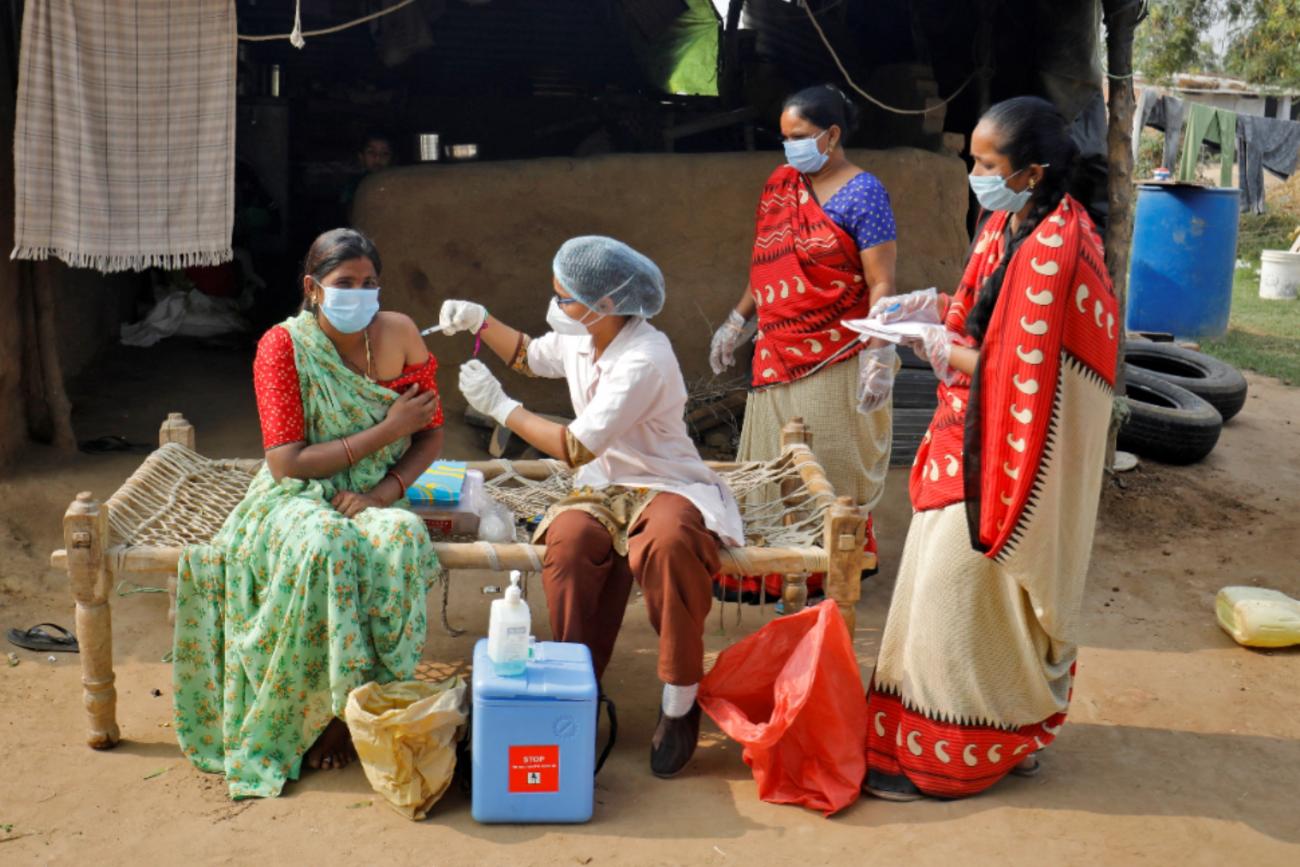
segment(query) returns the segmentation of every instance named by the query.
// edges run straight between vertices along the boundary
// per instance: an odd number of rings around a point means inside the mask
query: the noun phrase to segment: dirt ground
[[[622,727],[618,749],[599,778],[595,819],[582,827],[476,825],[462,794],[450,792],[425,823],[410,823],[389,810],[371,791],[359,767],[307,775],[277,800],[230,803],[220,779],[198,773],[179,755],[172,732],[165,595],[113,596],[119,719],[125,741],[110,753],[86,749],[78,658],[17,651],[18,667],[0,666],[0,737],[5,745],[0,785],[0,859],[5,863],[216,863],[567,864],[1000,863],[1300,863],[1300,690],[1300,651],[1255,652],[1235,646],[1214,624],[1212,597],[1223,584],[1266,584],[1300,597],[1300,390],[1251,377],[1252,397],[1207,461],[1190,469],[1144,465],[1107,486],[1084,613],[1078,678],[1069,720],[1036,779],[1011,778],[970,801],[892,804],[866,798],[834,818],[760,802],[739,750],[706,721],[702,747],[683,777],[665,782],[650,776],[646,758],[658,700],[653,636],[640,610],[630,612],[606,685],[619,705]],[[75,391],[80,435],[120,434],[148,443],[167,410],[183,410],[197,426],[200,450],[212,456],[254,456],[259,448],[246,353],[166,343],[152,350],[119,351]],[[138,456],[66,455],[35,447],[0,485],[0,626],[73,621],[66,579],[47,567],[48,552],[60,545],[60,516],[77,490],[108,496],[139,461]],[[855,639],[864,676],[873,664],[909,513],[904,472],[895,471],[877,520],[884,569],[864,588]],[[457,572],[451,584],[450,620],[472,632],[456,640],[432,626],[426,656],[434,668],[463,665],[488,616],[482,586],[501,577]],[[714,653],[771,615],[729,605],[707,638]],[[448,455],[471,456],[476,434],[458,428],[449,435]],[[539,635],[547,634],[539,592],[533,604]],[[437,624],[439,593],[433,593],[430,624]]]

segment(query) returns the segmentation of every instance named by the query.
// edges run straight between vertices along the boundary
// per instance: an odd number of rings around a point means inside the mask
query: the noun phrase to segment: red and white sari
[[[842,327],[840,320],[865,317],[870,303],[860,256],[855,240],[832,220],[817,201],[806,178],[788,164],[777,169],[767,180],[758,206],[749,290],[757,305],[758,331],[755,340],[752,385],[756,388],[794,382],[823,365],[842,363],[859,353],[862,344],[849,345],[855,335]]]
[[[757,309],[758,325],[752,365],[752,386],[737,460],[768,460],[779,456],[779,430],[793,416],[803,417],[813,433],[813,450],[837,490],[870,509],[880,498],[889,461],[891,407],[880,408],[867,418],[855,410],[856,365],[841,366],[857,357],[863,346],[840,320],[867,316],[870,298],[858,244],[820,205],[806,176],[785,164],[769,175],[758,203],[749,285]],[[753,600],[780,597],[781,575],[718,579],[723,589]],[[815,572],[806,583],[811,594],[821,594],[825,576]],[[770,501],[780,495],[774,486],[756,493],[757,499]],[[867,552],[877,552],[869,517]]]
[[[977,793],[1003,777],[1027,755],[1050,744],[1064,719],[1070,696],[1076,654],[1075,627],[1093,540],[1117,361],[1117,309],[1098,234],[1086,211],[1068,195],[1020,246],[1010,263],[982,346],[976,374],[939,387],[940,403],[914,463],[910,482],[914,513],[868,698],[869,781],[887,786],[901,776],[928,795],[953,798]],[[999,213],[983,229],[950,307],[945,324],[966,346],[965,321],[979,291],[1002,257],[1009,214]]]

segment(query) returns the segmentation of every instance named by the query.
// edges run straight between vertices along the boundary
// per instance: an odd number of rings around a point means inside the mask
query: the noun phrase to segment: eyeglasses
[[[573,303],[579,303],[579,299],[573,298],[571,297],[567,298],[556,296],[556,303],[562,307],[566,306]]]

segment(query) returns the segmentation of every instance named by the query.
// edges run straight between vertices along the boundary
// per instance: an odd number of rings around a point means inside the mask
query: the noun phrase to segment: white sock
[[[677,686],[665,684],[663,690],[661,705],[664,715],[670,717],[682,717],[690,711],[694,703],[698,689],[698,683],[687,686]]]

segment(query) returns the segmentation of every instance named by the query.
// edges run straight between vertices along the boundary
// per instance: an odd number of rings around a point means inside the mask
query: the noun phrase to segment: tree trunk
[[[1135,28],[1146,12],[1145,3],[1138,0],[1102,0],[1107,39],[1109,86],[1108,111],[1108,190],[1109,212],[1105,238],[1106,263],[1117,295],[1120,324],[1119,347],[1121,363],[1124,342],[1128,268],[1133,224],[1132,205],[1133,193],[1132,127],[1135,102],[1132,75],[1132,53]],[[1106,466],[1112,468],[1120,416],[1113,412],[1108,444]],[[1122,363],[1117,366],[1116,396],[1124,395],[1124,371]]]

